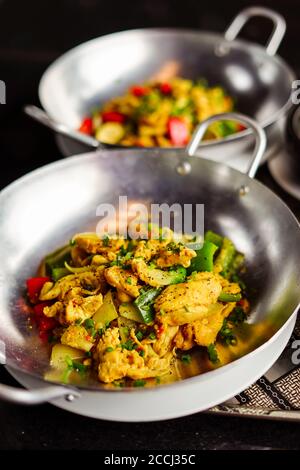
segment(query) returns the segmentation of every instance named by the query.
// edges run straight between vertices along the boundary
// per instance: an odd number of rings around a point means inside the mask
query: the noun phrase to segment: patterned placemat
[[[215,413],[232,414],[271,418],[276,419],[283,419],[300,420],[300,314],[298,314],[297,321],[292,335],[285,349],[280,357],[267,373],[260,378],[257,382],[232,399],[222,404],[211,409],[210,412]]]

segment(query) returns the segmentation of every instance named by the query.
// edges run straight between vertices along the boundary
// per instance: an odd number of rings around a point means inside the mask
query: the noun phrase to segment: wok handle
[[[267,142],[266,133],[256,121],[249,117],[242,114],[236,113],[224,113],[215,115],[207,119],[198,125],[186,149],[189,156],[194,156],[195,153],[209,125],[216,121],[229,120],[241,123],[251,130],[255,138],[255,149],[248,169],[246,173],[250,178],[254,178],[266,148]]]
[[[224,36],[227,41],[232,41],[236,39],[241,30],[248,21],[253,17],[262,17],[270,19],[273,23],[274,27],[271,35],[266,46],[266,50],[267,54],[271,56],[275,55],[281,43],[285,33],[286,29],[286,24],[285,20],[281,15],[274,11],[270,9],[262,7],[250,7],[241,11],[234,19],[225,32]]]
[[[29,116],[40,123],[54,131],[60,134],[70,138],[77,141],[81,143],[92,147],[97,148],[101,147],[100,142],[96,139],[90,136],[75,130],[69,128],[63,124],[55,121],[48,116],[44,110],[33,105],[26,105],[24,108],[24,112]]]
[[[80,393],[76,390],[69,388],[61,386],[49,386],[38,388],[33,390],[29,390],[21,389],[14,387],[2,384],[0,384],[0,400],[2,400],[16,404],[27,405],[35,405],[45,403],[58,398],[64,398],[68,401],[72,401],[76,398],[80,398]]]

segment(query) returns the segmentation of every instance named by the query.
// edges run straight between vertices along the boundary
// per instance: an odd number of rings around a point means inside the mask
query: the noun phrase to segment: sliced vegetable
[[[50,365],[55,368],[61,369],[65,369],[66,365],[66,357],[69,357],[68,356],[73,360],[77,360],[83,359],[85,355],[84,351],[79,350],[66,345],[59,344],[55,344],[52,349],[50,361]]]
[[[220,272],[220,274],[224,276],[224,277],[228,277],[228,276],[230,272],[230,266],[236,253],[236,249],[232,241],[227,238],[223,238],[223,242],[220,250],[215,261],[215,266],[216,270]]]
[[[66,260],[64,264],[67,272],[69,274],[70,272],[75,274],[83,272],[90,271],[92,268],[90,266],[76,267],[70,266]]]
[[[104,143],[111,144],[111,145],[116,144],[123,138],[125,134],[125,130],[123,125],[118,122],[106,122],[99,128],[98,129],[95,135],[96,139]]]
[[[28,278],[26,282],[28,295],[31,302],[33,303],[37,303],[38,301],[39,295],[42,288],[45,283],[50,281],[51,279],[48,277],[35,277],[31,278]]]
[[[132,87],[131,88],[130,90],[133,95],[137,97],[141,97],[147,95],[149,92],[150,91],[149,88],[142,86],[136,85]]]
[[[171,94],[172,90],[172,86],[169,83],[165,82],[163,83],[161,83],[159,88],[161,93],[165,95],[167,95]]]
[[[132,303],[122,303],[119,308],[119,312],[121,316],[133,321],[141,323],[143,320],[139,311],[137,307]]]
[[[54,318],[50,318],[43,315],[43,316],[39,318],[38,323],[40,332],[41,331],[49,331],[56,327],[57,326],[57,322]]]
[[[153,304],[157,296],[161,293],[162,289],[163,288],[151,288],[144,292],[138,297],[135,299],[134,304],[137,308],[143,319],[143,320],[146,324],[152,322],[154,318],[154,315]]]
[[[242,299],[242,295],[239,293],[235,294],[223,292],[220,293],[218,300],[222,302],[237,302],[241,300]]]
[[[83,119],[81,124],[78,130],[83,133],[85,134],[92,135],[93,127],[93,123],[92,118],[88,118],[88,117]]]
[[[213,271],[214,263],[214,255],[218,248],[215,244],[209,241],[205,240],[201,249],[200,250],[196,250],[197,256],[191,260],[191,264],[188,269],[188,273],[205,271],[209,271],[209,272]]]
[[[70,271],[66,268],[62,267],[52,268],[52,272],[51,276],[54,281],[57,281],[63,277],[70,274]]]
[[[113,299],[112,292],[108,291],[104,297],[103,302],[103,303],[96,313],[94,314],[93,318],[95,325],[96,329],[102,328],[108,323],[109,323],[118,317],[118,313],[115,306]]]
[[[149,280],[153,280],[154,286],[165,286],[180,283],[185,281],[186,275],[186,269],[182,266],[178,266],[173,269],[166,271],[160,269],[148,267],[146,270],[149,284],[151,285],[153,284]]]
[[[120,123],[124,123],[126,119],[126,116],[123,114],[119,112],[113,111],[102,112],[102,119],[104,123],[109,122]]]
[[[61,248],[46,256],[44,260],[47,274],[51,275],[52,277],[53,269],[58,268],[65,268],[64,262],[70,262],[71,258],[71,248],[70,244]]]
[[[223,237],[218,234],[210,230],[205,233],[205,240],[210,242],[214,244],[219,248],[221,248],[223,241]]]
[[[35,305],[34,306],[33,308],[35,316],[38,317],[42,317],[44,315],[43,311],[46,306],[50,306],[51,304],[51,302],[49,301],[44,301],[46,302],[42,302]]]
[[[168,132],[172,145],[177,146],[183,146],[187,144],[189,137],[189,133],[187,125],[181,118],[174,116],[169,118],[167,126]]]

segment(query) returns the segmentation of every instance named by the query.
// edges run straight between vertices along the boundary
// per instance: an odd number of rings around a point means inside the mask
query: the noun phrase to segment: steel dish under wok
[[[283,130],[290,103],[291,85],[295,77],[288,65],[279,57],[275,55],[285,32],[285,21],[280,15],[271,10],[259,7],[252,7],[240,12],[223,35],[209,32],[173,29],[144,29],[120,32],[92,40],[69,51],[54,62],[45,72],[39,85],[39,97],[44,108],[51,118],[74,129],[78,128],[83,116],[90,112],[95,106],[123,93],[130,85],[157,77],[161,77],[165,80],[175,75],[193,79],[206,78],[210,85],[220,84],[237,101],[237,110],[256,119],[265,129],[268,139],[268,147],[264,159],[279,149],[283,141]],[[230,159],[234,155],[238,157],[253,145],[253,137],[246,131],[216,142],[201,142],[201,156],[224,161]],[[267,18],[273,22],[274,29],[266,48],[252,43],[236,39],[245,23],[250,19],[258,16]],[[86,147],[60,137],[61,148],[66,155],[78,153],[86,151]]]
[[[1,216],[0,221],[0,254],[1,258],[0,277],[0,340],[5,343],[7,365],[42,379],[49,364],[49,358],[46,347],[42,345],[35,330],[29,330],[27,316],[24,312],[25,279],[34,275],[42,257],[50,251],[63,244],[76,232],[96,227],[96,207],[101,203],[117,203],[119,195],[127,195],[130,201],[152,203],[205,203],[205,226],[231,238],[239,250],[245,253],[247,262],[246,282],[252,292],[250,321],[253,325],[268,324],[267,332],[255,346],[255,353],[259,354],[260,349],[278,334],[288,324],[300,301],[300,228],[292,213],[278,197],[260,183],[252,179],[265,149],[265,133],[250,119],[234,113],[211,118],[199,126],[194,138],[187,150],[173,150],[129,149],[103,150],[78,156],[48,165],[25,176],[3,190],[0,195]],[[254,159],[247,175],[220,164],[192,156],[208,125],[215,120],[228,118],[238,120],[251,127],[257,141]],[[57,386],[34,392],[15,391],[0,384],[0,397],[24,403],[34,403],[52,399],[58,396],[79,396],[81,391]],[[183,388],[186,381],[199,379],[194,377],[169,386]],[[90,386],[106,393],[111,393],[98,383]],[[237,361],[248,361],[246,355]],[[224,373],[228,365],[218,369]]]

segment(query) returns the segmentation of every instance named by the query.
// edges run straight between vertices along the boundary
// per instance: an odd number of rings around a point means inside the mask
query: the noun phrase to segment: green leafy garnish
[[[110,237],[106,234],[107,235],[104,235],[102,239],[103,241],[103,246],[107,247],[108,246],[109,246]]]
[[[224,319],[222,327],[219,333],[220,338],[228,345],[235,345],[237,342],[236,336],[233,333],[233,331],[228,324],[228,320]]]
[[[141,331],[139,331],[136,333],[136,337],[140,342],[142,340],[144,335],[143,334]]]
[[[114,348],[112,347],[107,347],[106,350],[106,352],[113,352],[114,350]]]
[[[185,364],[190,364],[191,362],[191,355],[189,354],[185,354],[181,356],[181,361]]]
[[[241,307],[237,306],[236,306],[230,314],[228,318],[228,320],[232,323],[237,326],[238,325],[246,320],[247,316],[245,312]]]
[[[213,364],[217,364],[219,361],[218,355],[217,352],[215,345],[216,344],[211,343],[207,348],[207,352],[208,352],[209,359]]]
[[[140,380],[136,380],[133,382],[133,386],[136,387],[144,387],[146,385],[146,381],[141,379]]]
[[[124,349],[131,351],[132,350],[136,349],[138,347],[136,343],[131,339],[128,339],[126,342],[121,344],[121,348]]]

